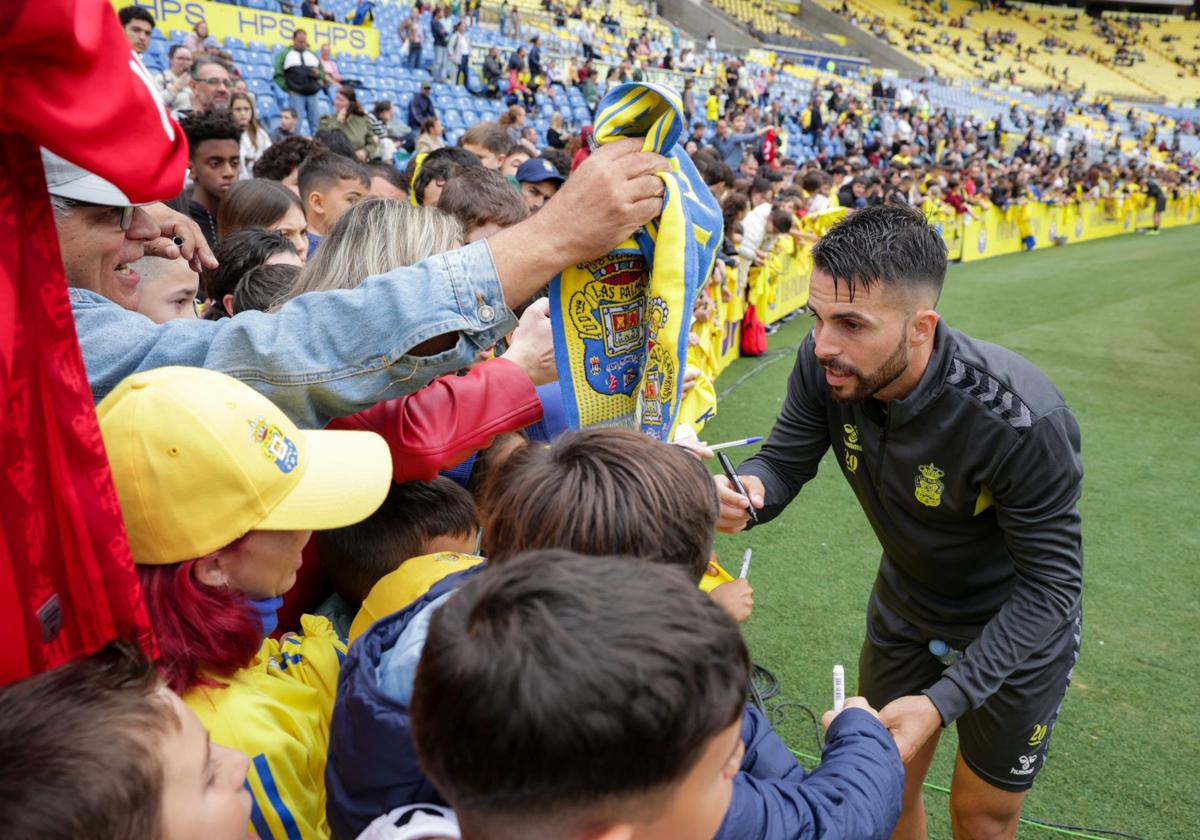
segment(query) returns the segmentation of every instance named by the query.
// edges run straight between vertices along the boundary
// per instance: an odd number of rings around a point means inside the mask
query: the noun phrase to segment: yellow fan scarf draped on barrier
[[[613,88],[598,105],[593,138],[598,145],[623,137],[644,137],[643,149],[668,157],[671,169],[658,173],[666,188],[661,214],[611,252],[599,258],[567,268],[551,282],[550,295],[556,359],[568,424],[573,428],[601,425],[628,425],[660,440],[670,440],[677,420],[693,303],[711,274],[723,227],[720,208],[678,141],[685,126],[680,96],[673,89],[649,83],[630,83]]]

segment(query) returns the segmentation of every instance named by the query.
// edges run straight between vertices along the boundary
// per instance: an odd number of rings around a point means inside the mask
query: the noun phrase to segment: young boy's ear
[[[324,215],[324,198],[321,192],[315,190],[308,192],[308,195],[303,197],[304,209],[307,215],[310,210],[320,215]]]

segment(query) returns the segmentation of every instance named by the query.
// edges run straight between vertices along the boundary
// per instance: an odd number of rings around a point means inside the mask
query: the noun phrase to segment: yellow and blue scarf
[[[601,425],[624,425],[638,428],[651,437],[670,441],[677,419],[693,302],[709,278],[722,237],[722,215],[717,202],[678,141],[686,125],[679,94],[668,87],[647,83],[628,83],[612,89],[599,104],[593,137],[598,145],[623,137],[644,137],[643,149],[667,156],[671,169],[656,174],[666,183],[662,213],[607,255],[567,268],[551,282],[550,295],[556,359],[568,423],[573,428]]]

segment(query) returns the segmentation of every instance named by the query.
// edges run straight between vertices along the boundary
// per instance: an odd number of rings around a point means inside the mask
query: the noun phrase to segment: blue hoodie
[[[327,817],[335,838],[356,838],[375,818],[395,808],[416,803],[447,804],[418,766],[408,709],[415,667],[432,613],[477,571],[479,567],[446,577],[410,606],[377,622],[351,646],[341,670],[332,721],[326,767]],[[715,840],[840,840],[886,840],[899,817],[903,787],[903,767],[891,735],[871,714],[852,708],[840,714],[829,730],[820,766],[808,774],[755,706],[747,704],[741,728],[746,755],[735,781],[732,802]]]

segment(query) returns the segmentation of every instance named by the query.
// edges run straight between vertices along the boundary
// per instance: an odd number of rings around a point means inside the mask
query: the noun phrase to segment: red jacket
[[[420,390],[407,396],[383,402],[354,415],[333,420],[326,428],[333,429],[374,431],[386,439],[392,454],[394,481],[432,480],[440,470],[459,464],[473,453],[487,447],[496,435],[524,428],[542,419],[542,408],[532,381],[519,366],[501,357],[475,365],[466,376],[442,376]]]

